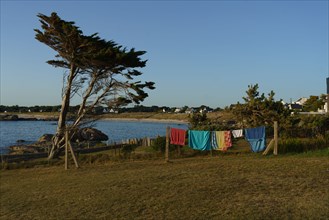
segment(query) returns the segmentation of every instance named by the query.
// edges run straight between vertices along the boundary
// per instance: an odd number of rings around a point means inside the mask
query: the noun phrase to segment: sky
[[[97,32],[101,38],[114,41],[123,46],[148,52],[142,58],[148,60],[146,67],[142,69],[143,75],[137,79],[155,82],[156,90],[147,90],[149,97],[141,104],[147,106],[159,106],[180,107],[184,106],[195,107],[206,105],[214,108],[242,102],[249,85],[259,84],[259,92],[267,94],[272,90],[276,93],[275,99],[287,102],[294,101],[301,97],[307,97],[326,93],[326,79],[329,75],[328,16],[329,6],[328,1],[187,1],[50,1],[43,0],[35,1],[13,1],[1,0],[1,89],[0,104],[25,106],[44,105],[59,105],[61,101],[61,93],[64,69],[51,67],[45,62],[54,58],[55,53],[52,49],[36,40],[34,29],[40,29],[40,23],[37,17],[38,12],[49,16],[54,11],[65,21],[74,21],[86,36]],[[74,99],[72,104],[79,104],[79,99]]]

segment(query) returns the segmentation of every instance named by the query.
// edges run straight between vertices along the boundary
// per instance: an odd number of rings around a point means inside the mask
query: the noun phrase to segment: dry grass
[[[111,118],[132,119],[144,119],[167,120],[175,120],[188,122],[189,118],[189,114],[181,113],[161,113],[149,112],[151,113],[145,112],[141,112],[139,113],[135,112],[133,113],[129,113],[109,114],[103,115],[103,118]],[[224,112],[215,112],[207,113],[207,118],[212,119],[231,120],[233,117],[232,113],[222,111]]]
[[[132,113],[127,113],[111,114],[107,114],[103,115],[103,118],[112,119],[117,119],[115,118],[124,119],[134,119],[153,120],[151,119],[160,120],[173,120],[184,121],[188,121],[188,114],[183,114],[169,113],[165,113],[147,112],[136,112]]]
[[[179,121],[188,122],[189,116],[189,114],[181,113],[173,113],[151,112],[134,112],[130,113],[126,112],[127,113],[112,114],[112,113],[102,115],[100,116],[104,119],[122,119],[155,120],[168,120]],[[33,113],[35,112],[29,113],[14,113],[10,112],[12,113],[5,113],[8,114],[18,114],[20,118],[47,118],[52,117],[52,118],[60,116],[58,112],[51,112]],[[227,112],[224,111],[220,112],[215,112],[207,113],[207,118],[212,119],[231,120],[233,117],[232,113]]]
[[[1,171],[1,209],[0,219],[145,219],[326,219],[329,215],[329,161],[327,157],[303,156],[292,156],[264,157],[254,154],[243,154],[241,155],[209,156],[175,160],[171,163],[165,163],[161,160],[146,160],[123,162],[108,162],[102,165],[89,165],[85,164],[79,169],[72,168],[66,172],[62,166],[46,168],[38,168]]]

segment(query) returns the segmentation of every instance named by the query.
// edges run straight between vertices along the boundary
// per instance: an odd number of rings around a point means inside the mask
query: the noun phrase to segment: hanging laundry
[[[266,148],[265,143],[265,126],[261,126],[261,127],[245,129],[245,137],[248,141],[250,145],[253,152],[260,152],[264,150]]]
[[[229,131],[224,131],[224,142],[225,150],[226,150],[230,147],[232,146],[231,136],[231,132]]]
[[[230,147],[232,146],[231,138],[231,134],[230,131],[213,131],[212,134],[212,140],[211,145],[212,143],[212,149],[217,150],[225,151]]]
[[[171,144],[180,145],[184,146],[185,144],[186,130],[174,128],[171,128],[170,135],[170,142]]]
[[[192,149],[199,150],[210,150],[211,148],[211,140],[210,131],[201,131],[189,130],[188,133],[189,138],[188,136],[189,145]]]
[[[225,150],[225,132],[223,131],[218,131],[219,139],[219,150]]]
[[[218,131],[214,131],[212,132],[211,133],[211,145],[212,149],[217,150],[219,150],[220,140],[220,135]]]
[[[243,129],[238,129],[236,130],[232,130],[232,134],[234,138],[244,137],[243,136]]]

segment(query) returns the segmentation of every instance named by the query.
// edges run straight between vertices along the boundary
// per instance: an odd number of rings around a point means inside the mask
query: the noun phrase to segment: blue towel
[[[192,149],[199,150],[203,150],[201,151],[207,150],[211,150],[210,131],[201,131],[189,130],[188,132],[189,136],[188,141],[189,141],[189,145]]]
[[[265,126],[260,126],[262,127],[253,128],[249,128],[245,129],[245,137],[248,141],[250,145],[253,152],[259,152],[263,151],[266,147],[265,132]]]
[[[211,145],[212,149],[218,149],[219,148],[217,142],[216,136],[216,132],[214,131],[212,132],[211,133]]]

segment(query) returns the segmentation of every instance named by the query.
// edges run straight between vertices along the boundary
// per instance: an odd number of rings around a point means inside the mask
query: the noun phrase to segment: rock
[[[72,139],[76,141],[82,142],[83,141],[106,141],[108,140],[108,136],[99,130],[98,130],[94,128],[81,128],[77,133]]]
[[[52,141],[52,139],[54,135],[52,134],[45,134],[41,136],[38,140],[38,142],[48,142]]]
[[[18,115],[13,115],[7,114],[5,115],[1,115],[0,120],[7,121],[15,121],[19,120],[19,119]]]
[[[17,145],[11,146],[9,147],[10,153],[11,154],[19,154],[34,153],[47,152],[51,146],[51,142],[54,135],[52,134],[45,134],[40,137],[38,141],[32,144],[26,145]],[[73,136],[72,141],[82,142],[86,141],[91,142],[95,142],[104,141],[108,140],[108,136],[99,130],[98,130],[94,128],[82,128]],[[17,140],[18,143],[22,143],[26,141],[23,140]]]
[[[38,153],[38,150],[32,146],[26,145],[13,145],[15,146],[10,146],[9,148],[11,152],[10,154],[17,154],[34,153]]]
[[[20,139],[15,142],[19,143],[23,143],[27,141]]]

